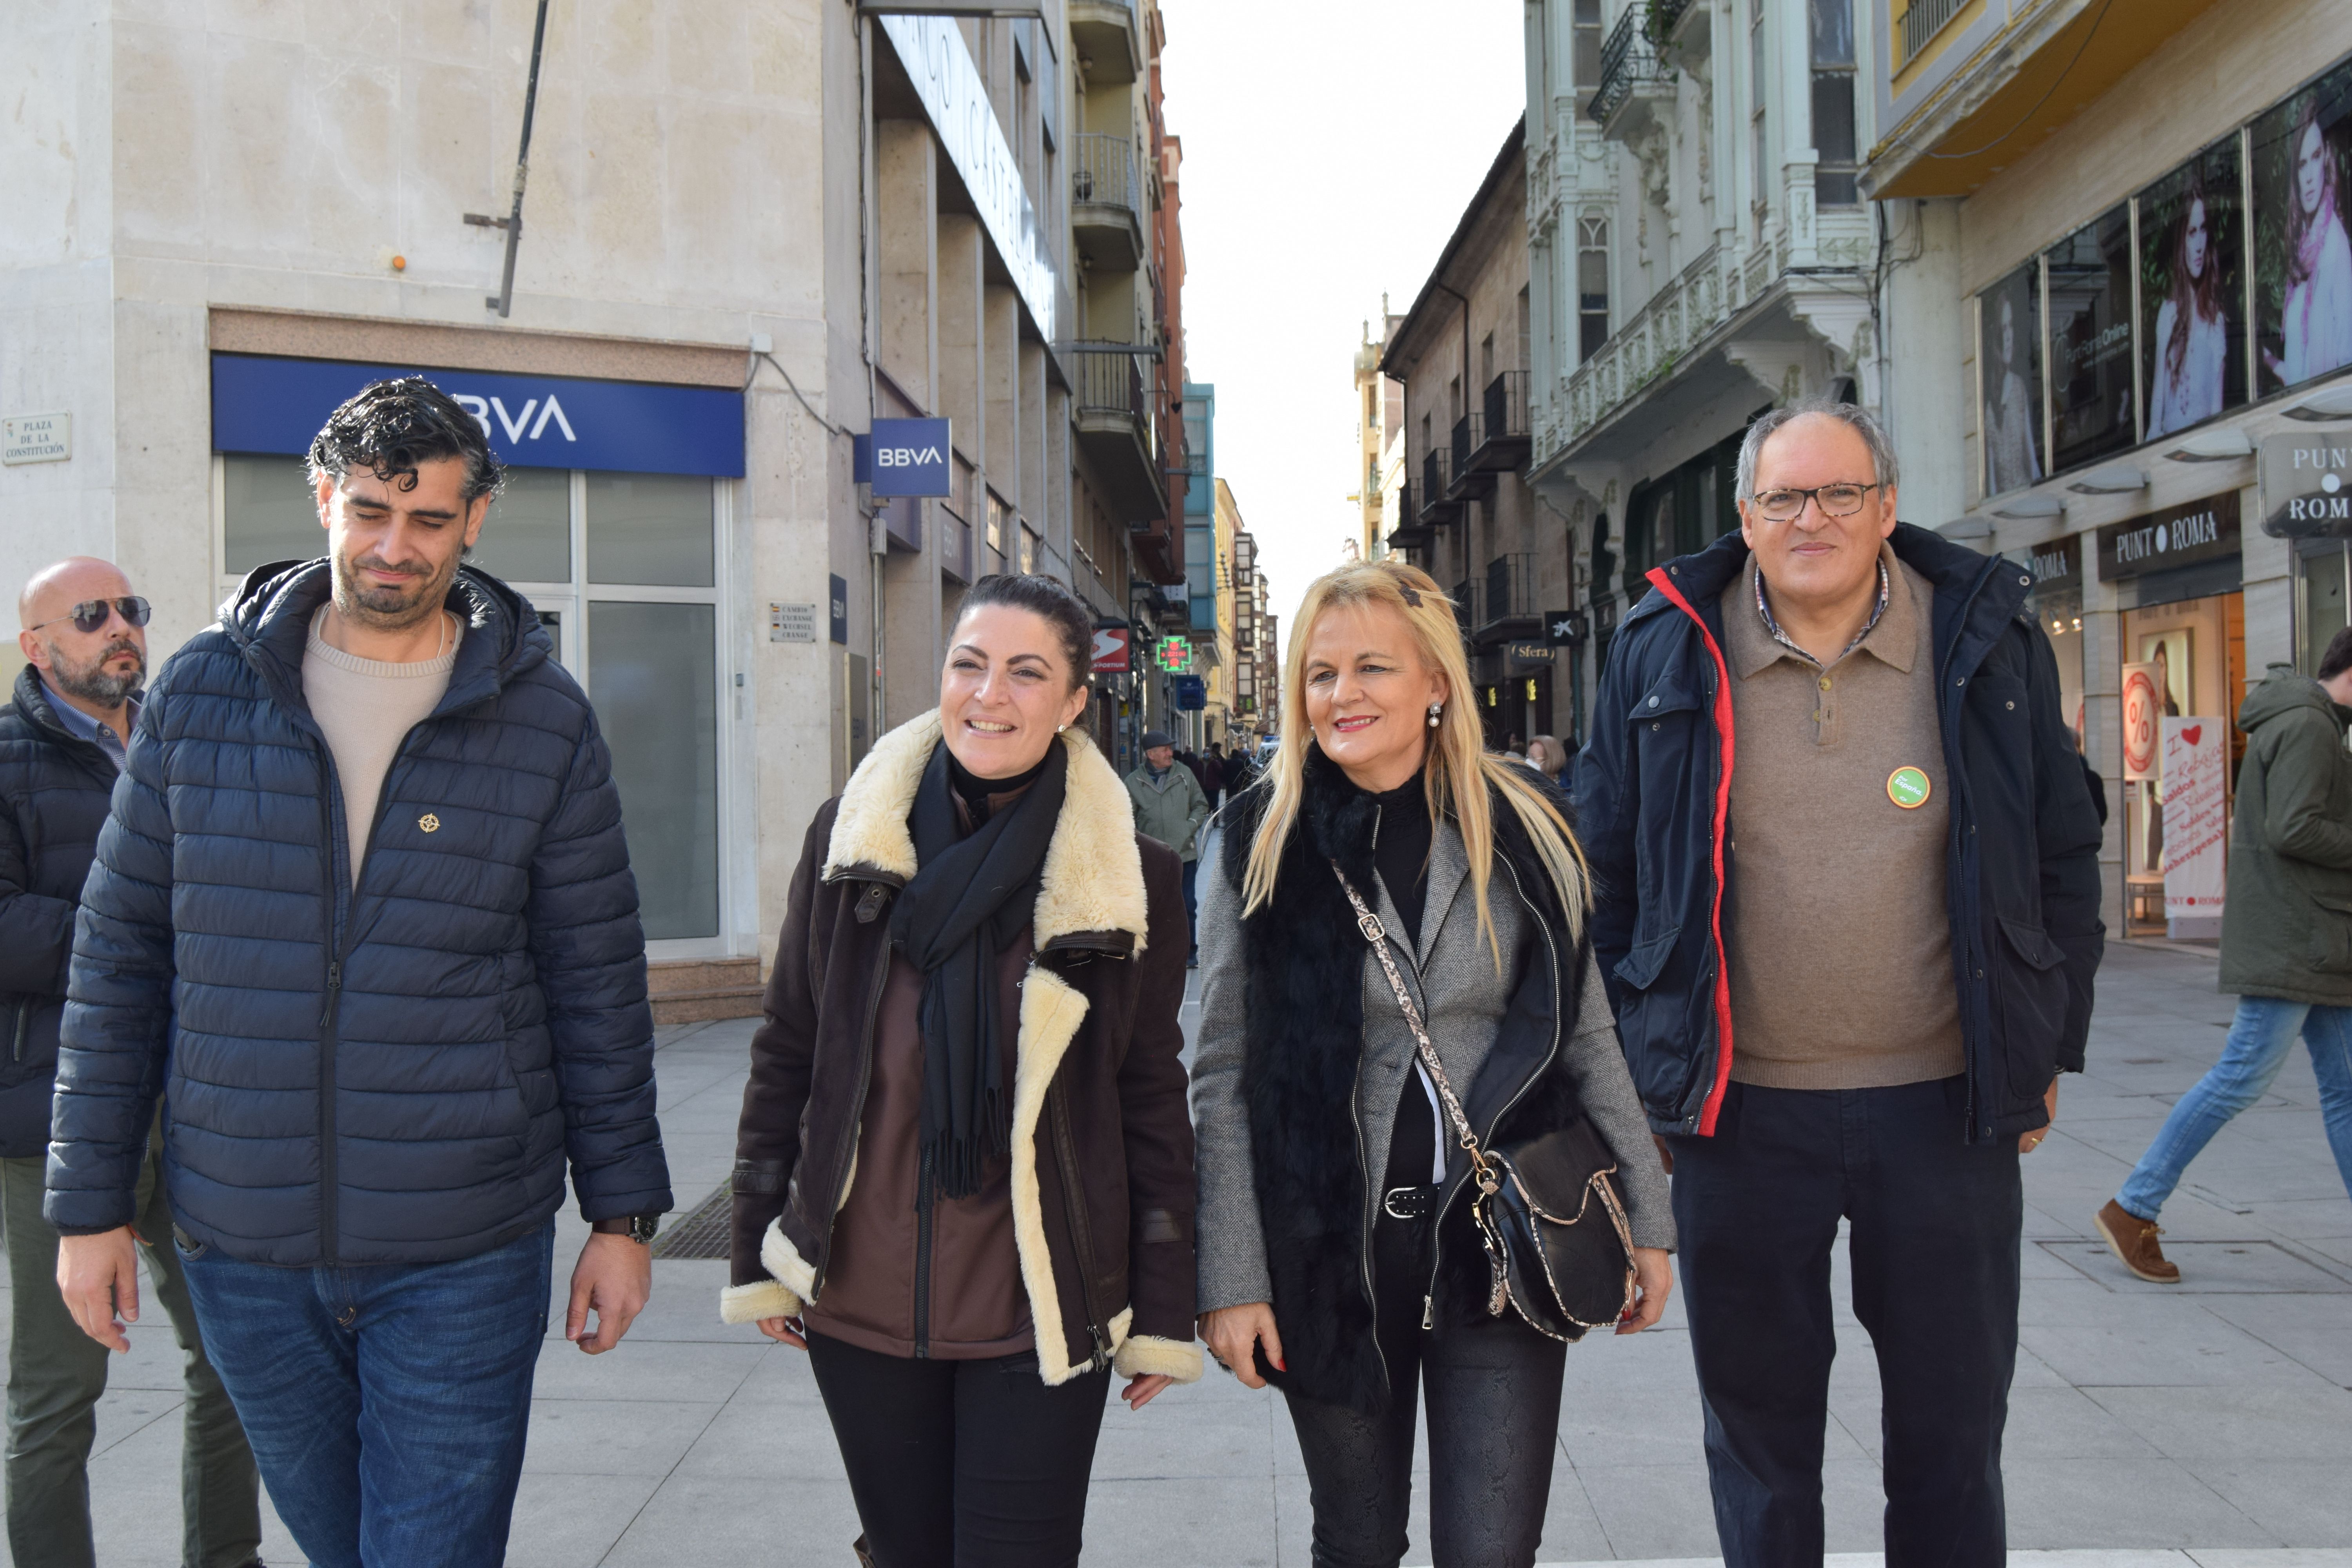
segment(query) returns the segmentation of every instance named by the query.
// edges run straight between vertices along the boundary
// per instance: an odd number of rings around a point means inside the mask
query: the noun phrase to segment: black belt
[[[1384,1216],[1399,1219],[1426,1218],[1436,1211],[1442,1186],[1438,1184],[1398,1186],[1387,1190],[1381,1209]]]

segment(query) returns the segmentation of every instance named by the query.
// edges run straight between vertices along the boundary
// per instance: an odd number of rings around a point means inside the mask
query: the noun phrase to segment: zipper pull
[[[1433,1295],[1424,1294],[1424,1311],[1421,1326],[1424,1331],[1433,1331]]]
[[[341,980],[340,961],[331,961],[328,973],[326,999],[320,1023],[324,1026],[333,1023]]]

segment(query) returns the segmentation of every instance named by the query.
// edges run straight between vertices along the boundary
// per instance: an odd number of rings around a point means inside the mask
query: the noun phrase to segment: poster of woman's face
[[[1982,400],[1981,426],[1986,462],[1986,494],[1997,494],[2036,482],[2042,475],[2042,372],[2041,350],[2039,261],[2023,266],[1979,295],[1980,321],[1979,370]]]
[[[2218,142],[2139,194],[2140,347],[2147,440],[2179,431],[2246,401],[2242,237],[2239,143],[2234,135]]]
[[[2352,183],[2352,63],[2347,63],[2263,115],[2252,127],[2252,177],[2255,219],[2256,318],[2263,394],[2292,386],[2352,363],[2352,239],[2347,239],[2345,200]]]
[[[2140,635],[2140,661],[2154,665],[2160,714],[2166,718],[2193,715],[2191,683],[2192,629],[2179,627],[2160,632]]]

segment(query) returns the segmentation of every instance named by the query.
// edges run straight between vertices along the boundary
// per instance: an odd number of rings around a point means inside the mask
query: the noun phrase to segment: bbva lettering
[[[551,421],[569,443],[578,439],[556,396],[551,393],[543,402],[536,398],[527,399],[519,413],[510,414],[500,397],[457,393],[453,399],[467,410],[481,426],[487,438],[496,436],[492,425],[493,415],[510,444],[526,438],[539,440]]]
[[[875,459],[877,467],[912,468],[942,464],[945,459],[941,449],[935,446],[919,449],[911,447],[880,447],[876,449]]]

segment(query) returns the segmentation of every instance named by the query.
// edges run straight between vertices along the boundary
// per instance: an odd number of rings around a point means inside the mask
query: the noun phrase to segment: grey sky
[[[1398,312],[1407,309],[1524,104],[1523,4],[1504,0],[1163,0],[1168,35],[1164,61],[1168,127],[1181,137],[1187,374],[1217,387],[1216,462],[1260,548],[1286,647],[1293,607],[1308,581],[1335,563],[1354,525],[1356,412],[1351,392],[1350,357],[1387,289]]]

